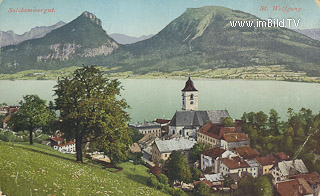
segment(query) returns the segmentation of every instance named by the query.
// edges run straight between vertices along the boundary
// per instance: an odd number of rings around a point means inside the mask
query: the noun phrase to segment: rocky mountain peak
[[[99,25],[100,26],[102,26],[102,23],[100,19],[99,19],[93,14],[87,11],[85,11],[80,15],[87,18],[88,18],[93,22]]]

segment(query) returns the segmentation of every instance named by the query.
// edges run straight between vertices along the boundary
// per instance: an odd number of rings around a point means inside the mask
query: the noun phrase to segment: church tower
[[[194,111],[198,110],[198,90],[195,89],[193,82],[190,77],[189,77],[187,81],[186,82],[184,89],[182,89],[182,110],[191,111],[189,110],[194,110]]]

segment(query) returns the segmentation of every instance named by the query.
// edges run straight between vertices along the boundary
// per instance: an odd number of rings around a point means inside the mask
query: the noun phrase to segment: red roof
[[[153,175],[157,176],[162,173],[162,170],[160,166],[158,165],[160,164],[155,164],[155,166],[151,168],[150,167],[150,171]]]
[[[210,187],[214,186],[213,185],[209,180],[204,180],[200,181],[195,181],[193,182],[194,186],[195,186],[200,183],[202,183],[206,184]]]
[[[247,168],[251,167],[250,166],[247,162],[242,160],[242,158],[238,157],[233,157],[229,158],[222,158],[221,161],[225,165],[230,169]]]
[[[164,119],[156,119],[156,123],[162,124],[166,124],[166,123],[170,122],[170,120]]]
[[[58,143],[58,141],[63,141],[63,138],[61,137],[53,137],[49,138],[56,142]]]
[[[10,108],[9,111],[11,113],[13,113],[19,110],[19,108]]]
[[[6,123],[11,119],[12,115],[11,113],[2,121],[5,123]]]
[[[274,164],[284,160],[289,160],[288,154],[287,156],[286,154],[282,152],[280,153],[276,153],[272,155],[270,155],[263,157],[256,158],[256,160],[259,164],[263,166],[270,165],[274,165]]]
[[[246,134],[244,133],[227,133],[223,135],[224,140],[228,142],[246,141],[250,141],[250,140]]]
[[[218,124],[210,123],[208,123],[206,124],[198,130],[198,132],[208,136],[216,139],[220,139],[222,138],[224,134],[228,133],[232,133],[236,132],[236,128],[232,127],[222,127],[222,125]]]
[[[312,173],[304,174],[297,175],[292,178],[298,179],[296,178],[302,178],[311,185],[315,185],[320,183],[320,179],[319,175],[315,172]]]
[[[184,89],[181,90],[183,91],[197,91],[194,86],[193,82],[190,77],[189,77],[187,81],[186,82]]]
[[[284,160],[290,160],[289,156],[283,152],[278,152],[280,153],[274,153],[274,157],[275,155],[279,160],[283,161]]]
[[[242,146],[244,147],[238,147],[236,148],[236,152],[242,157],[245,159],[251,159],[256,158],[260,156],[260,154],[257,150],[250,148],[252,147],[246,146]]]
[[[67,141],[69,142],[63,143],[58,144],[59,147],[69,145],[76,144],[72,141]]]
[[[225,152],[227,150],[222,149],[218,147],[216,147],[211,149],[205,150],[203,151],[202,154],[208,156],[213,157],[211,158],[215,159]]]
[[[304,179],[298,178],[300,179],[295,179],[283,182],[280,182],[276,184],[276,188],[278,192],[281,196],[300,196],[310,194],[314,194],[314,192],[313,190]]]

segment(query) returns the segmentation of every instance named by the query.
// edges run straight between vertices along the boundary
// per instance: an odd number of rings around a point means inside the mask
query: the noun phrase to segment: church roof
[[[189,77],[187,81],[186,82],[184,89],[181,90],[183,91],[197,91],[197,89],[195,89],[193,82],[190,77]]]
[[[170,123],[170,126],[202,126],[208,122],[216,123],[220,123],[222,122],[224,118],[229,117],[229,114],[227,110],[211,110],[207,111],[177,111],[173,117]]]

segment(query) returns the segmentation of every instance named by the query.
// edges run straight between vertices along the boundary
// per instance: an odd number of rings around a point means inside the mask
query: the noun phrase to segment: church
[[[224,119],[229,116],[228,110],[216,110],[198,111],[198,91],[195,87],[190,77],[186,82],[185,86],[182,90],[182,111],[177,111],[173,117],[169,125],[169,135],[178,135],[184,137],[191,137],[196,138],[196,131],[204,125],[209,122],[219,124],[221,124]]]

